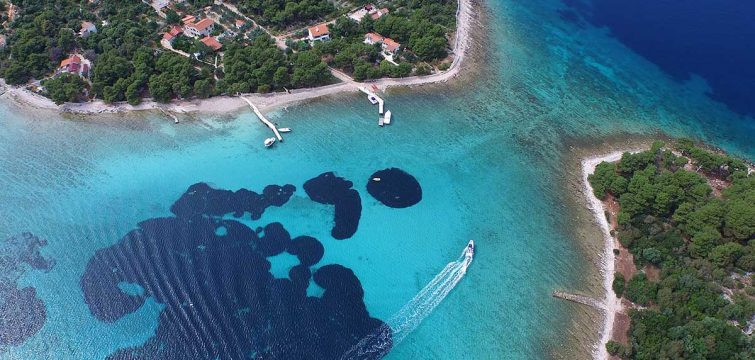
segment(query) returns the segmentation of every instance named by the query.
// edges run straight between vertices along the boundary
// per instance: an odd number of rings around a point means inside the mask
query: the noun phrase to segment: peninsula
[[[472,18],[472,0],[343,2],[337,7],[327,0],[293,2],[302,5],[298,12],[287,9],[263,9],[254,1],[152,1],[119,3],[87,2],[80,12],[67,11],[80,6],[74,1],[53,2],[19,1],[6,3],[5,48],[1,54],[0,73],[4,78],[7,97],[32,106],[76,113],[116,112],[157,108],[177,112],[203,111],[216,112],[234,110],[246,105],[237,96],[246,96],[264,108],[357,89],[364,82],[381,89],[391,86],[412,85],[446,81],[456,75],[468,45],[469,28]],[[74,17],[60,17],[67,13],[77,13]],[[38,29],[43,20],[48,28]],[[43,58],[34,53],[51,54]]]
[[[752,356],[749,336],[755,327],[755,290],[752,273],[755,269],[755,175],[752,168],[740,160],[696,146],[692,141],[683,139],[670,146],[658,141],[649,150],[618,153],[583,160],[584,179],[590,206],[605,235],[606,316],[602,339],[596,354],[597,358],[615,357],[625,359],[675,358],[743,359]]]

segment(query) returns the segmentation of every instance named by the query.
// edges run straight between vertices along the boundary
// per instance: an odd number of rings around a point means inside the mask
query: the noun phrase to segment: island
[[[725,154],[699,146],[686,138],[669,145],[662,142],[655,142],[649,150],[611,154],[605,157],[589,159],[583,162],[586,185],[594,214],[606,234],[606,322],[600,351],[602,355],[625,359],[683,358],[718,359],[752,359],[750,336],[755,328],[755,286],[755,176],[750,165]]]
[[[466,31],[456,31],[462,24],[458,17],[469,14],[469,0],[378,1],[352,0],[335,3],[327,0],[256,1],[250,0],[212,1],[208,0],[98,1],[60,1],[26,0],[22,1],[0,1],[3,21],[0,37],[0,75],[20,96],[42,95],[58,105],[83,103],[126,104],[135,107],[146,101],[157,103],[249,94],[290,94],[298,89],[307,89],[386,78],[429,77],[421,81],[409,81],[403,84],[442,81],[448,78],[431,76],[450,72],[461,59]],[[85,107],[67,106],[76,112],[94,112]],[[30,103],[44,104],[39,98]]]

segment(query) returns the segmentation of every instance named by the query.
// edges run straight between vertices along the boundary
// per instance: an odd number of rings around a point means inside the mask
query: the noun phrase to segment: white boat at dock
[[[275,142],[276,140],[276,138],[266,138],[264,142],[264,146],[267,148],[271,147]]]
[[[291,129],[286,127],[282,128],[278,128],[278,131],[282,133],[286,133],[291,132]]]
[[[387,110],[384,117],[384,121],[383,121],[385,125],[389,125],[391,122],[392,114],[390,110]]]

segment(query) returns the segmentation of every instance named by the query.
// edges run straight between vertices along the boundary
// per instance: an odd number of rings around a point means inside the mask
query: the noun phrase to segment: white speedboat
[[[381,181],[381,178],[379,177],[374,177],[373,176],[372,181],[378,182]]]
[[[275,143],[276,139],[274,138],[266,138],[264,142],[265,147],[270,147]]]
[[[291,129],[286,127],[282,128],[278,128],[278,131],[284,133],[292,132],[291,131]]]
[[[384,116],[384,123],[385,125],[389,125],[391,122],[392,114],[390,110],[387,110]]]
[[[470,240],[468,244],[465,248],[462,254],[463,258],[462,263],[462,268],[461,270],[463,274],[466,274],[466,272],[473,259],[475,246],[473,240]]]

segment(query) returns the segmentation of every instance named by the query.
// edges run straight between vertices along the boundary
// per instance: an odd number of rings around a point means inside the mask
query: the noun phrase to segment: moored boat
[[[392,114],[390,110],[389,110],[385,112],[384,120],[384,124],[387,125],[389,125],[391,122]]]
[[[266,147],[270,147],[275,143],[276,139],[274,138],[267,138],[266,140],[265,138],[264,145]]]
[[[291,129],[286,127],[282,128],[278,128],[278,131],[284,133],[292,132],[291,131]]]

